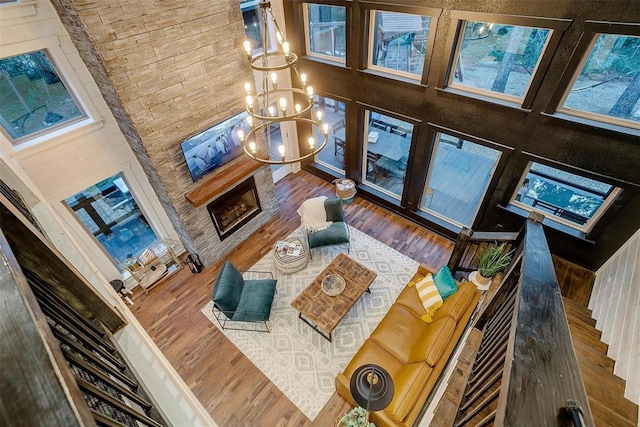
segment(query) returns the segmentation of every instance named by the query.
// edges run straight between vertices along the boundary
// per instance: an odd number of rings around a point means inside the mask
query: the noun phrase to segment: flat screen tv
[[[240,155],[244,151],[240,140],[236,132],[241,129],[247,134],[250,130],[248,125],[244,119],[248,114],[247,112],[242,112],[223,121],[209,128],[202,132],[192,136],[181,143],[181,148],[186,161],[187,166],[194,182]]]

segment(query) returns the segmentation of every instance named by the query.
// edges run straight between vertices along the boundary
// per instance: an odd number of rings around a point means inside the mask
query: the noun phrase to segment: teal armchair
[[[244,279],[242,273],[233,266],[230,261],[226,261],[221,270],[214,284],[212,296],[213,303],[213,313],[222,329],[234,329],[247,330],[243,327],[231,327],[240,324],[234,322],[243,322],[256,325],[255,331],[269,332],[267,321],[269,320],[272,305],[276,290],[276,282],[271,272],[250,272],[267,276],[263,279]],[[257,325],[264,325],[264,330],[260,330]],[[230,327],[226,324],[231,320]]]
[[[349,229],[346,223],[341,199],[336,198],[334,199],[327,199],[323,202],[326,215],[326,221],[331,221],[332,223],[329,227],[324,229],[307,233],[307,237],[310,256],[312,257],[312,253],[311,249],[326,246],[346,244],[348,254],[350,250],[350,234]]]

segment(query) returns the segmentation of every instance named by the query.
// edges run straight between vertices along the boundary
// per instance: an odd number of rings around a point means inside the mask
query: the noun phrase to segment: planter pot
[[[481,275],[478,271],[473,271],[475,272],[471,272],[469,276],[469,280],[475,284],[478,289],[478,290],[485,291],[489,288],[492,282],[492,278],[487,278]]]

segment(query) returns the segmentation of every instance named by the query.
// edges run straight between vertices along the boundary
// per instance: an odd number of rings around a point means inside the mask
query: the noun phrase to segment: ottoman
[[[285,274],[291,274],[302,270],[307,264],[309,260],[309,254],[307,249],[300,239],[296,237],[291,237],[282,241],[293,244],[300,245],[301,249],[299,255],[289,255],[277,250],[275,246],[272,252],[273,252],[274,265],[276,269]]]

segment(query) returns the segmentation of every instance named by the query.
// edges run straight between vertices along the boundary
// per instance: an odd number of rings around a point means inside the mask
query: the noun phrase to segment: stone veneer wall
[[[243,20],[237,0],[180,0],[168,1],[146,0],[135,1],[125,0],[52,0],[65,26],[138,158],[187,250],[198,252],[206,265],[212,263],[265,223],[278,209],[269,167],[262,167],[254,174],[263,212],[221,245],[205,206],[194,208],[183,195],[199,185],[192,182],[180,149],[181,141],[241,111],[244,95],[241,82],[252,80],[251,70],[239,46],[245,38]]]

